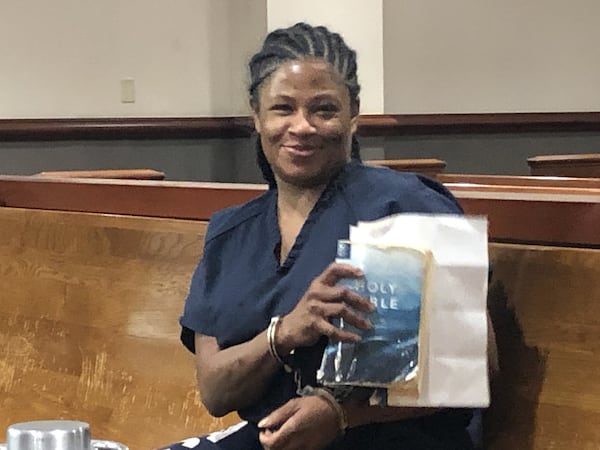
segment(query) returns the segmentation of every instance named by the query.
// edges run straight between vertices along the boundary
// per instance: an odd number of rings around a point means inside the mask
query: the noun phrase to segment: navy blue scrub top
[[[273,189],[245,204],[220,211],[211,218],[207,231],[203,256],[193,276],[183,315],[180,320],[182,327],[181,340],[188,349],[194,353],[194,333],[215,336],[221,349],[248,341],[266,329],[272,316],[288,314],[295,306],[310,284],[335,258],[337,239],[348,239],[350,225],[354,225],[359,221],[368,221],[403,212],[462,214],[460,207],[452,195],[439,183],[416,174],[396,172],[386,168],[376,168],[353,161],[347,164],[329,184],[309,215],[285,261],[280,266],[279,257],[280,234],[277,217],[277,190]],[[237,412],[243,419],[255,423],[294,396],[296,388],[292,376],[282,369],[274,378],[270,389],[256,405]],[[317,368],[321,357],[319,351],[314,351],[312,366]]]

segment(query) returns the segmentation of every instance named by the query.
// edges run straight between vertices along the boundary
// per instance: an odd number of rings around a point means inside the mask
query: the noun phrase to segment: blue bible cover
[[[404,247],[383,247],[339,241],[336,261],[353,265],[364,271],[364,277],[357,279],[343,279],[339,282],[370,300],[376,307],[375,311],[366,315],[373,325],[372,329],[363,331],[344,323],[343,319],[335,318],[332,323],[360,335],[362,340],[357,343],[345,343],[335,340],[330,340],[324,352],[317,378],[321,384],[331,387],[355,386],[384,388],[393,385],[418,396],[422,344],[421,331],[423,327],[422,313],[431,258],[430,252]]]

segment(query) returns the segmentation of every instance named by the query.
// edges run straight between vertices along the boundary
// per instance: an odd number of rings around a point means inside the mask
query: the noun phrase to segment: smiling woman
[[[325,185],[333,174],[339,171],[350,158],[352,136],[356,131],[358,114],[357,99],[351,102],[348,91],[341,78],[330,64],[320,59],[306,58],[285,63],[273,74],[260,91],[258,104],[255,105],[254,118],[255,127],[260,136],[260,143],[280,190],[284,183],[309,188],[314,188]]]
[[[265,159],[263,146],[268,145],[261,133],[261,119],[265,113],[264,108],[276,108],[272,111],[287,115],[299,110],[311,115],[304,117],[313,127],[318,124],[308,120],[312,117],[322,119],[320,132],[326,131],[343,119],[350,120],[345,138],[351,138],[351,157],[360,160],[358,142],[354,134],[356,130],[356,122],[359,112],[359,100],[360,86],[358,81],[355,51],[348,47],[341,36],[323,27],[313,27],[301,23],[292,27],[273,31],[266,37],[262,48],[249,62],[250,74],[249,99],[254,115],[256,129],[260,137],[256,142],[258,161],[264,176],[271,186],[275,186],[275,181],[271,167]],[[340,143],[338,150],[347,150],[347,143]]]
[[[245,204],[218,212],[211,218],[205,242],[204,254],[194,274],[182,318],[182,342],[195,356],[199,389],[203,404],[216,417],[235,410],[245,422],[225,432],[196,439],[192,448],[229,450],[412,449],[469,449],[472,445],[465,429],[471,418],[470,410],[447,410],[371,407],[362,398],[340,398],[317,384],[316,375],[328,337],[347,342],[359,341],[359,335],[332,325],[332,318],[343,318],[345,323],[366,331],[372,324],[361,314],[374,310],[370,300],[337,284],[341,278],[364,279],[361,271],[351,265],[334,263],[338,239],[347,239],[350,225],[403,212],[461,214],[459,204],[443,186],[418,175],[363,165],[360,161],[358,141],[355,136],[359,106],[356,55],[339,35],[324,28],[300,23],[288,28],[273,31],[267,36],[260,51],[250,61],[249,99],[255,123],[257,160],[270,189],[265,194]],[[190,440],[167,447],[173,450],[191,449]]]

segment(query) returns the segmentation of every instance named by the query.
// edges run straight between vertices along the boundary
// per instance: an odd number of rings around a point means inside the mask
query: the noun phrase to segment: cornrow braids
[[[357,77],[357,71],[356,52],[347,46],[342,37],[337,33],[331,32],[326,28],[322,26],[313,27],[305,23],[299,23],[289,28],[275,30],[268,34],[260,51],[252,57],[249,64],[250,76],[249,96],[251,105],[254,109],[258,109],[258,92],[260,87],[280,66],[288,61],[311,57],[323,59],[330,63],[340,76],[347,88],[352,102],[357,102],[360,89]]]
[[[315,27],[301,22],[290,27],[275,30],[268,34],[260,51],[253,56],[249,63],[250,76],[249,93],[250,106],[257,112],[259,108],[259,92],[262,85],[279,67],[287,62],[304,58],[318,58],[329,62],[338,74],[348,90],[351,103],[351,110],[357,108],[360,89],[357,76],[356,52],[349,47],[338,33],[331,32],[324,26]],[[258,165],[265,179],[271,188],[275,187],[275,178],[264,154],[259,136],[256,136],[255,148]],[[352,142],[351,159],[360,160],[360,146],[357,138],[353,135]]]

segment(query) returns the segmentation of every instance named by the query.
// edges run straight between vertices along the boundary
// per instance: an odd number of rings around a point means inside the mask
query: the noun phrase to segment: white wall
[[[0,0],[0,118],[176,116],[217,116],[247,114],[245,87],[247,60],[259,45],[267,29],[303,20],[323,23],[342,33],[358,54],[363,113],[520,112],[527,111],[600,111],[600,0],[144,0]],[[120,100],[120,79],[132,77],[136,83],[136,103],[123,105]]]
[[[154,116],[188,116],[245,114],[247,110],[244,90],[246,73],[245,64],[258,45],[266,29],[265,0],[101,0],[2,0],[0,6],[0,118],[51,117]],[[131,104],[120,103],[120,80],[130,77],[135,80],[136,102]]]
[[[384,0],[385,111],[389,113],[516,112],[589,111],[600,110],[600,0],[414,0],[408,1]]]
[[[383,76],[383,21],[382,0],[267,0],[268,30],[292,25],[300,21],[304,21],[314,25],[325,25],[333,31],[340,33],[349,46],[357,51],[358,73],[359,81],[361,85],[361,114],[374,114],[383,113],[384,105]]]

